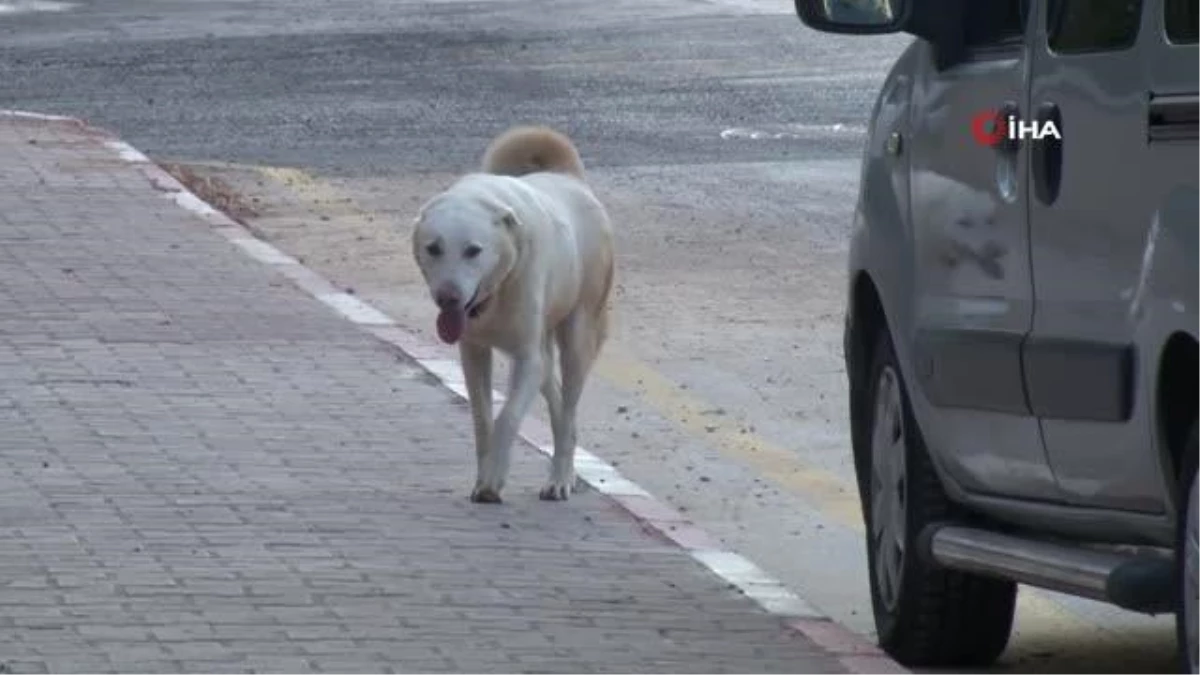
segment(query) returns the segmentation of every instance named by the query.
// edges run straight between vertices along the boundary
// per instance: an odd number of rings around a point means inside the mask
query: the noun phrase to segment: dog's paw
[[[491,487],[477,486],[471,494],[470,499],[473,503],[489,503],[496,504],[503,503],[499,491]]]
[[[573,490],[572,481],[561,481],[551,480],[539,491],[539,499],[547,501],[564,501],[568,500]]]

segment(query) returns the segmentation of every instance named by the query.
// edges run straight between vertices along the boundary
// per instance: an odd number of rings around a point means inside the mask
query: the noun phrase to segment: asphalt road
[[[117,131],[155,159],[185,161],[230,184],[256,212],[249,224],[280,246],[420,330],[430,332],[434,312],[407,259],[404,231],[418,203],[475,162],[489,138],[514,123],[548,123],[573,135],[620,231],[621,267],[614,339],[584,397],[580,441],[802,593],[834,618],[867,634],[871,629],[859,519],[848,457],[840,335],[844,235],[856,189],[863,128],[881,78],[908,38],[836,38],[803,29],[786,0],[622,0],[605,3],[559,0],[388,2],[381,0],[102,0],[62,3],[0,1],[0,107],[80,116]],[[1173,637],[1170,618],[1148,619],[1075,599],[1023,591],[1013,643],[996,670],[1083,672],[1161,671],[1171,667]]]
[[[852,64],[841,64],[843,43],[812,34],[777,12],[784,3],[627,2],[601,9],[602,3],[529,1],[495,2],[248,2],[243,0],[83,2],[70,11],[15,14],[0,23],[5,65],[1,97],[5,102],[81,114],[119,129],[151,154],[243,162],[297,164],[339,174],[368,176],[406,171],[457,169],[473,161],[480,145],[499,128],[519,120],[535,120],[563,127],[591,149],[590,164],[602,166],[774,160],[804,157],[845,157],[856,150],[858,138],[821,133],[821,125],[863,121],[881,68],[896,51],[896,41],[861,43]],[[811,126],[808,142],[781,144],[725,144],[718,134],[725,129],[798,119]],[[819,88],[793,85],[819,81]]]

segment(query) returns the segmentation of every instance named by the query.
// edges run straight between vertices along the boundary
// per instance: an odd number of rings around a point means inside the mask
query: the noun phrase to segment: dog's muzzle
[[[478,318],[487,307],[490,301],[490,296],[479,300],[478,298],[480,291],[478,287],[471,298],[465,305],[467,316],[472,319]]]

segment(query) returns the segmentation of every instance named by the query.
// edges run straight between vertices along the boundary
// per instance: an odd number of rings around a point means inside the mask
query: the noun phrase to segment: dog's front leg
[[[492,349],[462,342],[460,346],[460,357],[473,420],[475,445],[477,460],[477,475],[475,488],[476,492],[482,484],[485,462],[489,450],[493,424]]]
[[[500,493],[504,485],[509,467],[511,451],[521,423],[528,412],[540,388],[544,366],[540,348],[514,357],[508,396],[493,426],[488,453],[483,463],[484,469],[480,483],[472,496],[472,500],[478,502],[501,502]]]

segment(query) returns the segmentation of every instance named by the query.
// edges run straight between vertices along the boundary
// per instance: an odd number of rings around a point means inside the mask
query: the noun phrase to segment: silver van
[[[907,666],[979,667],[993,662],[1006,647],[1011,629],[1018,583],[1094,598],[1145,614],[1176,612],[1182,669],[1197,673],[1197,593],[1198,229],[1198,96],[1197,0],[794,0],[798,15],[811,29],[861,35],[902,32],[916,36],[888,73],[870,116],[848,262],[844,344],[855,467],[867,533],[869,580],[879,644]]]

